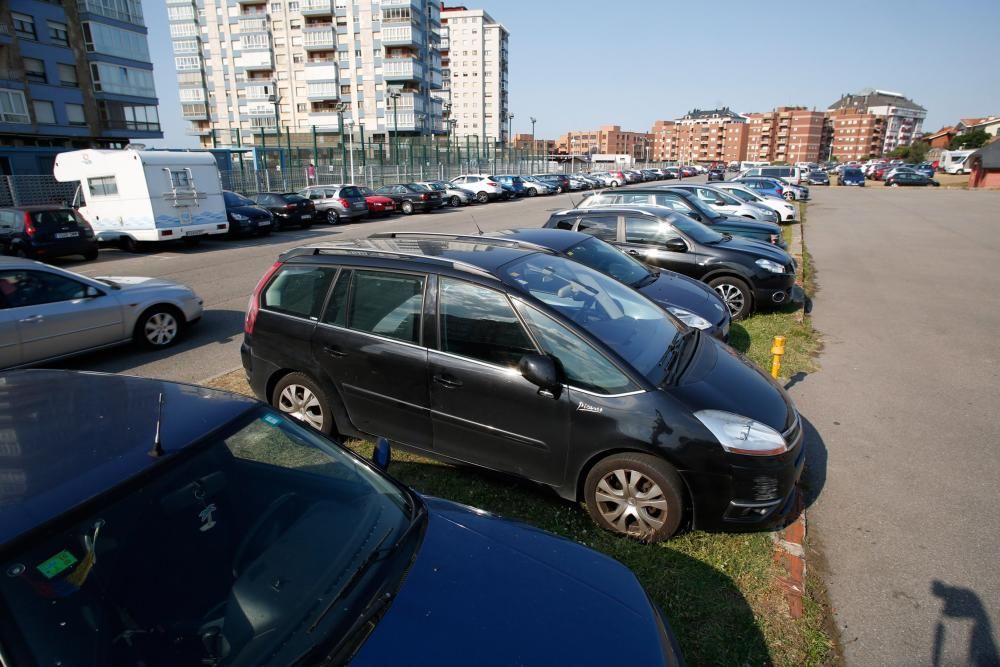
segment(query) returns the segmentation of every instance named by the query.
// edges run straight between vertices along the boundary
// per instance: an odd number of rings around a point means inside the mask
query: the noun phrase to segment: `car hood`
[[[708,336],[701,335],[699,339],[699,347],[675,386],[670,388],[670,393],[684,403],[692,412],[707,409],[726,411],[756,420],[780,432],[787,430],[794,423],[796,412],[794,406],[784,390],[751,361],[732,348]]]
[[[253,206],[245,205],[243,206],[231,206],[226,209],[229,214],[235,213],[243,215],[253,219],[271,218],[270,212],[265,208],[258,206]]]
[[[718,243],[714,247],[746,254],[756,259],[762,258],[781,263],[784,267],[792,264],[792,258],[786,251],[771,243],[733,235],[729,240]]]
[[[635,664],[669,664],[651,602],[631,571],[614,560],[578,544],[534,528],[444,500],[427,498],[428,522],[423,542],[400,591],[383,617],[357,653],[351,665],[528,664],[614,664],[620,660],[622,646],[628,646],[629,661]]]
[[[120,287],[119,292],[132,292],[168,289],[178,289],[188,291],[192,291],[189,287],[175,282],[156,278],[146,277],[124,276],[101,276],[95,279],[112,281]]]
[[[713,290],[705,284],[674,272],[662,270],[656,280],[637,289],[645,296],[663,307],[676,306],[687,310],[715,324],[724,319],[727,312],[721,300]]]
[[[774,223],[753,220],[743,217],[727,216],[723,219],[715,222],[710,226],[717,228],[737,229],[766,234],[781,234],[780,226]]]

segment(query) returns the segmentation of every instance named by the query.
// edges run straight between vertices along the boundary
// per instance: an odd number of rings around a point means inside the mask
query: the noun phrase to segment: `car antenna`
[[[148,453],[150,456],[158,458],[164,454],[162,446],[160,429],[162,416],[163,398],[163,394],[161,391],[158,396],[157,407],[157,414],[154,439],[152,448]]]
[[[573,204],[574,209],[578,207],[578,203],[574,200],[572,196],[569,197],[571,204]]]
[[[470,213],[470,218],[471,216],[472,221],[476,228],[480,236],[481,235],[485,235],[483,231],[479,226],[476,220],[474,215]]]

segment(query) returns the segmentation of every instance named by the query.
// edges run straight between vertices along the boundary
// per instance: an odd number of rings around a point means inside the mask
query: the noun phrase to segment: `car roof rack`
[[[330,243],[328,244],[319,244],[291,249],[281,254],[279,259],[283,261],[296,257],[305,256],[330,255],[344,255],[378,257],[406,258],[436,264],[471,273],[498,281],[498,277],[489,271],[473,264],[459,260],[434,256],[416,252],[407,252],[403,250],[392,250],[381,248],[367,248],[356,245]],[[359,239],[350,243],[355,244],[368,239]]]
[[[442,232],[407,232],[378,232],[370,235],[366,238],[375,239],[413,238],[421,237],[433,239],[445,239],[480,243],[485,242],[496,245],[505,245],[509,247],[527,249],[545,253],[554,254],[552,250],[546,246],[523,240],[502,237],[490,236],[486,234],[457,234]]]

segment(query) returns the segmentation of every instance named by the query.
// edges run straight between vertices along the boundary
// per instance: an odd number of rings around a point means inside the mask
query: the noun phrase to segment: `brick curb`
[[[782,529],[771,534],[774,544],[774,560],[782,567],[783,575],[778,578],[778,583],[784,591],[790,615],[794,620],[803,616],[803,597],[805,592],[806,561],[805,556],[806,514],[801,491],[796,489],[796,507],[797,517],[792,523]]]

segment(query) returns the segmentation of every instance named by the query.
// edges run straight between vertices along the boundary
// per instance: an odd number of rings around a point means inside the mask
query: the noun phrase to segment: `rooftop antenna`
[[[157,414],[154,439],[152,448],[148,453],[150,456],[158,458],[164,454],[162,446],[160,429],[162,416],[163,398],[163,394],[161,391],[158,396],[157,409]]]
[[[483,231],[478,224],[476,220],[474,215],[470,213],[470,216],[474,225],[478,231],[479,235],[484,235]]]

